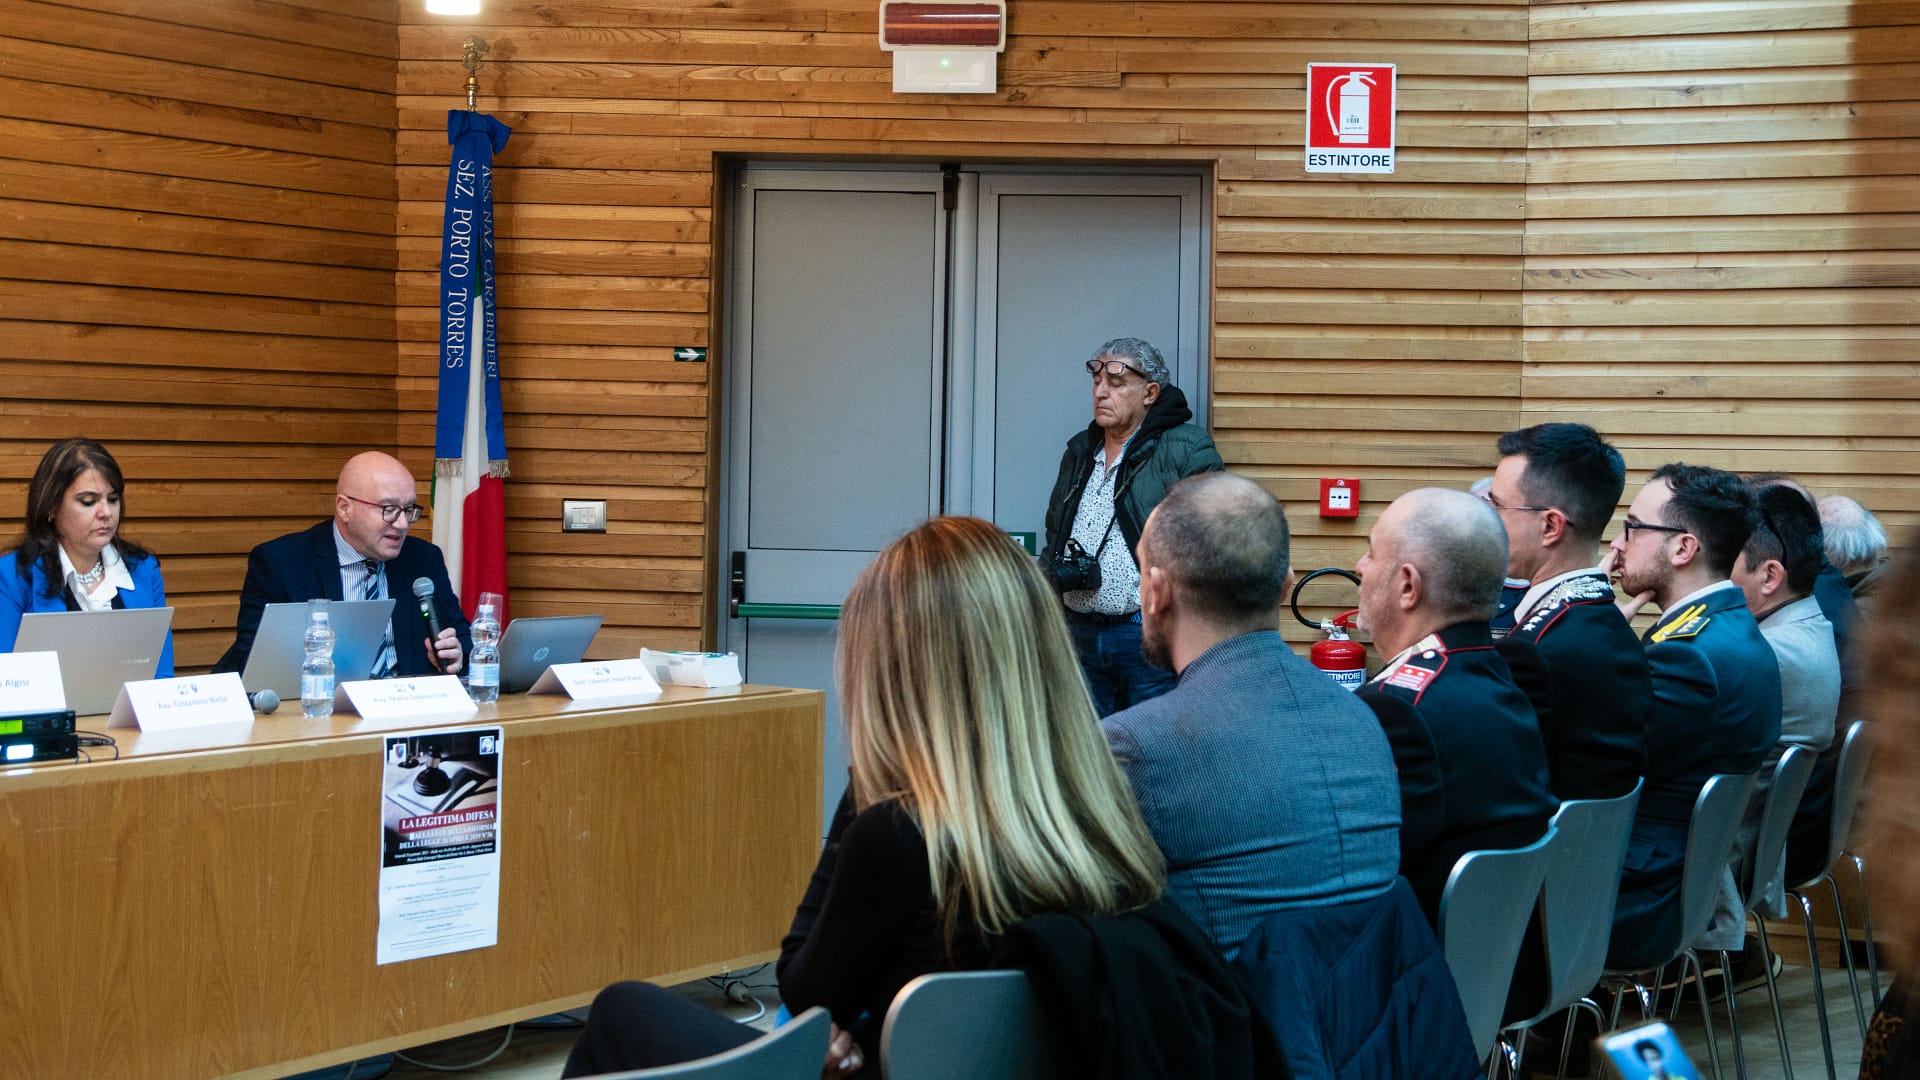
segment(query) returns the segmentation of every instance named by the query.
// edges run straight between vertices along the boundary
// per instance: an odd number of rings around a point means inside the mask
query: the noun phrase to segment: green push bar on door
[[[739,602],[733,605],[733,616],[739,618],[771,618],[817,620],[837,620],[840,616],[840,607],[835,605],[756,603]]]

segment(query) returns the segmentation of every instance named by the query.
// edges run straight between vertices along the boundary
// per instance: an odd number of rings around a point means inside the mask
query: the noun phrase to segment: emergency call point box
[[[1359,480],[1350,478],[1323,478],[1320,483],[1320,502],[1319,513],[1322,518],[1357,518],[1359,514]]]

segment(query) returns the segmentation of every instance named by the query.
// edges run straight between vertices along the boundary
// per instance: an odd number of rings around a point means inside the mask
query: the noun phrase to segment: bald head
[[[1387,559],[1416,567],[1422,583],[1421,605],[1449,622],[1490,620],[1497,608],[1508,559],[1508,538],[1496,511],[1488,504],[1461,491],[1439,488],[1419,488],[1392,503],[1376,525],[1375,538],[1385,541]]]
[[[1225,473],[1206,473],[1180,480],[1154,509],[1142,533],[1140,563],[1163,567],[1192,611],[1222,626],[1237,629],[1274,628],[1290,569],[1290,535],[1282,507],[1268,492],[1249,479]]]
[[[342,468],[336,484],[335,523],[341,535],[362,557],[384,562],[395,557],[404,543],[411,523],[406,512],[398,513],[393,521],[386,521],[384,507],[408,508],[415,504],[415,481],[405,465],[390,455],[373,450],[353,456]]]

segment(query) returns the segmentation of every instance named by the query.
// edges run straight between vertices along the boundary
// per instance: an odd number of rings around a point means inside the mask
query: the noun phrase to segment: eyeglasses
[[[1690,531],[1685,528],[1640,522],[1629,519],[1622,523],[1623,532],[1626,542],[1631,543],[1634,530],[1676,534],[1685,534]]]
[[[1510,510],[1534,512],[1543,512],[1554,508],[1543,506],[1521,505],[1509,505],[1499,502],[1492,494],[1490,489],[1477,493],[1477,497],[1491,506],[1497,511]]]
[[[1128,374],[1140,375],[1145,380],[1147,377],[1144,372],[1120,360],[1110,359],[1103,361],[1096,359],[1090,359],[1085,363],[1086,370],[1096,378],[1103,374],[1112,378],[1122,378]]]
[[[409,523],[417,522],[423,513],[423,507],[415,503],[400,505],[373,502],[341,493],[343,497],[352,502],[377,508],[383,521],[388,524],[394,524],[403,514]]]

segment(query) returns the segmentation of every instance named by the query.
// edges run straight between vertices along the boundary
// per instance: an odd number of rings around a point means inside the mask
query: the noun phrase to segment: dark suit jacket
[[[1517,682],[1533,702],[1545,741],[1553,793],[1561,800],[1612,798],[1629,792],[1646,770],[1645,727],[1652,710],[1652,691],[1645,649],[1615,604],[1613,586],[1598,570],[1572,577],[1552,589],[1499,646]],[[1518,643],[1532,643],[1544,664],[1530,664],[1519,654]]]
[[[302,602],[320,598],[343,600],[341,573],[331,518],[301,532],[284,535],[253,548],[242,590],[235,642],[212,669],[216,672],[241,671],[246,664],[266,603]],[[443,555],[434,544],[409,535],[398,555],[386,564],[387,589],[395,601],[392,618],[396,657],[395,675],[406,677],[438,674],[423,644],[430,631],[411,592],[414,579],[425,576],[434,583],[434,606],[442,627],[455,627],[464,656],[471,653],[469,623],[450,584]]]
[[[1402,807],[1400,874],[1408,879],[1430,922],[1437,918],[1439,900],[1455,862],[1470,850],[1520,848],[1542,837],[1558,804],[1549,788],[1546,752],[1533,709],[1497,650],[1487,624],[1462,623],[1442,629],[1399,665],[1386,669],[1357,693],[1373,709],[1386,732],[1398,768]]]
[[[1729,585],[1665,613],[1644,638],[1654,694],[1654,710],[1647,729],[1647,772],[1623,870],[1609,961],[1611,968],[1662,962],[1685,943],[1678,942],[1680,888],[1687,829],[1695,800],[1708,778],[1717,773],[1743,773],[1758,769],[1780,736],[1781,684],[1777,662],[1738,589]]]

